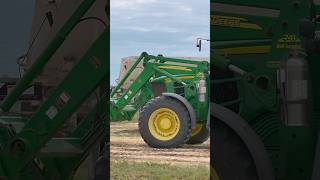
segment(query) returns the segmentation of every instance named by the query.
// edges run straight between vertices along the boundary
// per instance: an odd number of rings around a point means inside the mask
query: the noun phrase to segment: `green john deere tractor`
[[[319,21],[320,5],[318,1],[282,0],[267,0],[263,1],[251,0],[211,0],[211,61],[213,82],[210,108],[213,125],[212,134],[213,138],[212,161],[217,175],[220,180],[258,180],[320,180],[320,148],[319,133],[320,111],[320,84],[319,71],[320,66],[319,55],[320,51],[319,30]]]
[[[186,143],[191,144],[196,144],[205,142],[209,136],[208,124],[209,110],[209,94],[210,88],[209,63],[205,61],[188,60],[149,55],[144,52],[132,66],[123,78],[113,90],[110,96],[110,109],[111,121],[131,120],[135,113],[140,110],[139,117],[139,130],[142,137],[146,143],[152,147],[161,148],[171,148],[178,147]],[[124,92],[118,93],[122,85],[126,82],[141,61],[143,64],[143,69],[138,76]]]

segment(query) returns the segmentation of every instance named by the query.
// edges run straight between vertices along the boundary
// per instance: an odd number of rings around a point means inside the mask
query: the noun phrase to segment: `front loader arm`
[[[4,147],[0,156],[1,166],[6,175],[12,179],[16,179],[19,172],[21,170],[32,160],[49,141],[58,130],[76,110],[79,105],[97,89],[106,78],[108,71],[107,55],[108,47],[106,42],[108,42],[108,33],[107,29],[92,46],[80,61],[67,76],[56,89],[52,92],[48,98],[26,124],[21,131],[16,134]],[[105,119],[101,121],[106,121]]]
[[[106,83],[109,66],[109,29],[107,28],[86,52],[77,65],[71,70],[60,84],[52,91],[48,97],[30,119],[20,123],[19,128],[14,127],[13,122],[14,118],[10,118],[5,121],[0,117],[1,122],[0,151],[0,177],[5,180],[26,179],[64,179],[70,179],[72,175],[81,162],[88,156],[88,152],[104,137],[106,132],[107,102],[106,94],[100,97],[96,105],[69,137],[59,138],[53,138],[57,132],[68,119],[77,109],[97,88]],[[60,30],[13,90],[5,99],[0,106],[0,112],[8,112],[21,95],[43,69],[46,64],[60,47],[68,36],[80,21],[96,0],[83,0],[81,4]]]

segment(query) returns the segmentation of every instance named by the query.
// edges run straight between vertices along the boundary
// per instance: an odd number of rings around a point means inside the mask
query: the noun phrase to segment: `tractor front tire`
[[[151,100],[144,106],[140,112],[139,123],[139,130],[142,137],[145,142],[150,146],[156,148],[175,148],[180,146],[184,144],[189,140],[191,133],[191,120],[187,109],[184,104],[175,98],[163,96],[159,96]]]
[[[194,129],[192,129],[191,136],[188,142],[186,143],[189,144],[199,144],[203,143],[208,140],[208,139],[210,135],[210,133],[208,129],[207,129],[205,124],[203,123],[198,123]]]

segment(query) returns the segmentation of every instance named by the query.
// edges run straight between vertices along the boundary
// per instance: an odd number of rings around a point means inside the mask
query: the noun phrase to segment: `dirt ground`
[[[209,166],[210,156],[210,147],[209,140],[202,144],[198,145],[184,145],[183,147],[174,149],[157,149],[149,147],[143,140],[140,136],[138,129],[138,123],[118,122],[116,123],[111,123],[110,130],[110,136],[111,144],[110,148],[111,152],[111,160],[121,160],[141,162],[161,163],[172,164],[196,165],[200,165]]]

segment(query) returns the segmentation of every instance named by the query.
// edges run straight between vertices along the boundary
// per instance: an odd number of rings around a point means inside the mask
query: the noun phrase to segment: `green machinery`
[[[33,80],[41,71],[52,56],[62,44],[65,39],[80,21],[82,17],[93,4],[96,0],[84,0],[74,13],[60,30],[28,71],[18,83],[11,93],[5,98],[0,107],[1,114],[0,119],[0,179],[71,179],[79,166],[88,155],[90,151],[102,141],[106,141],[107,96],[105,91],[104,95],[99,96],[97,104],[86,116],[72,133],[67,137],[55,137],[55,134],[62,126],[82,102],[84,102],[96,89],[107,81],[108,67],[109,43],[109,30],[106,28],[99,38],[92,45],[87,51],[80,61],[64,79],[51,93],[34,114],[30,118],[18,116],[6,115],[13,105],[31,84]],[[97,168],[97,179],[102,178],[101,172],[107,174],[107,169],[100,169],[107,166],[107,154],[104,154],[104,161],[99,161]]]
[[[222,180],[249,180],[253,179],[266,180],[320,180],[319,172],[320,164],[319,154],[320,150],[319,133],[320,111],[319,44],[319,19],[320,7],[319,1],[286,0],[267,0],[263,1],[251,0],[211,0],[211,64],[213,68],[211,72],[213,79],[213,94],[211,98],[211,116],[213,120],[213,164],[218,177]]]
[[[186,143],[193,144],[201,143],[207,140],[209,136],[209,132],[206,125],[207,124],[209,104],[209,63],[205,61],[186,60],[149,55],[144,52],[132,66],[124,77],[113,90],[110,96],[110,115],[112,121],[131,120],[136,112],[140,109],[139,118],[139,130],[142,137],[146,143],[153,147],[162,148],[172,148],[180,146]],[[143,70],[131,84],[128,89],[119,94],[118,92],[140,62],[143,62]]]

